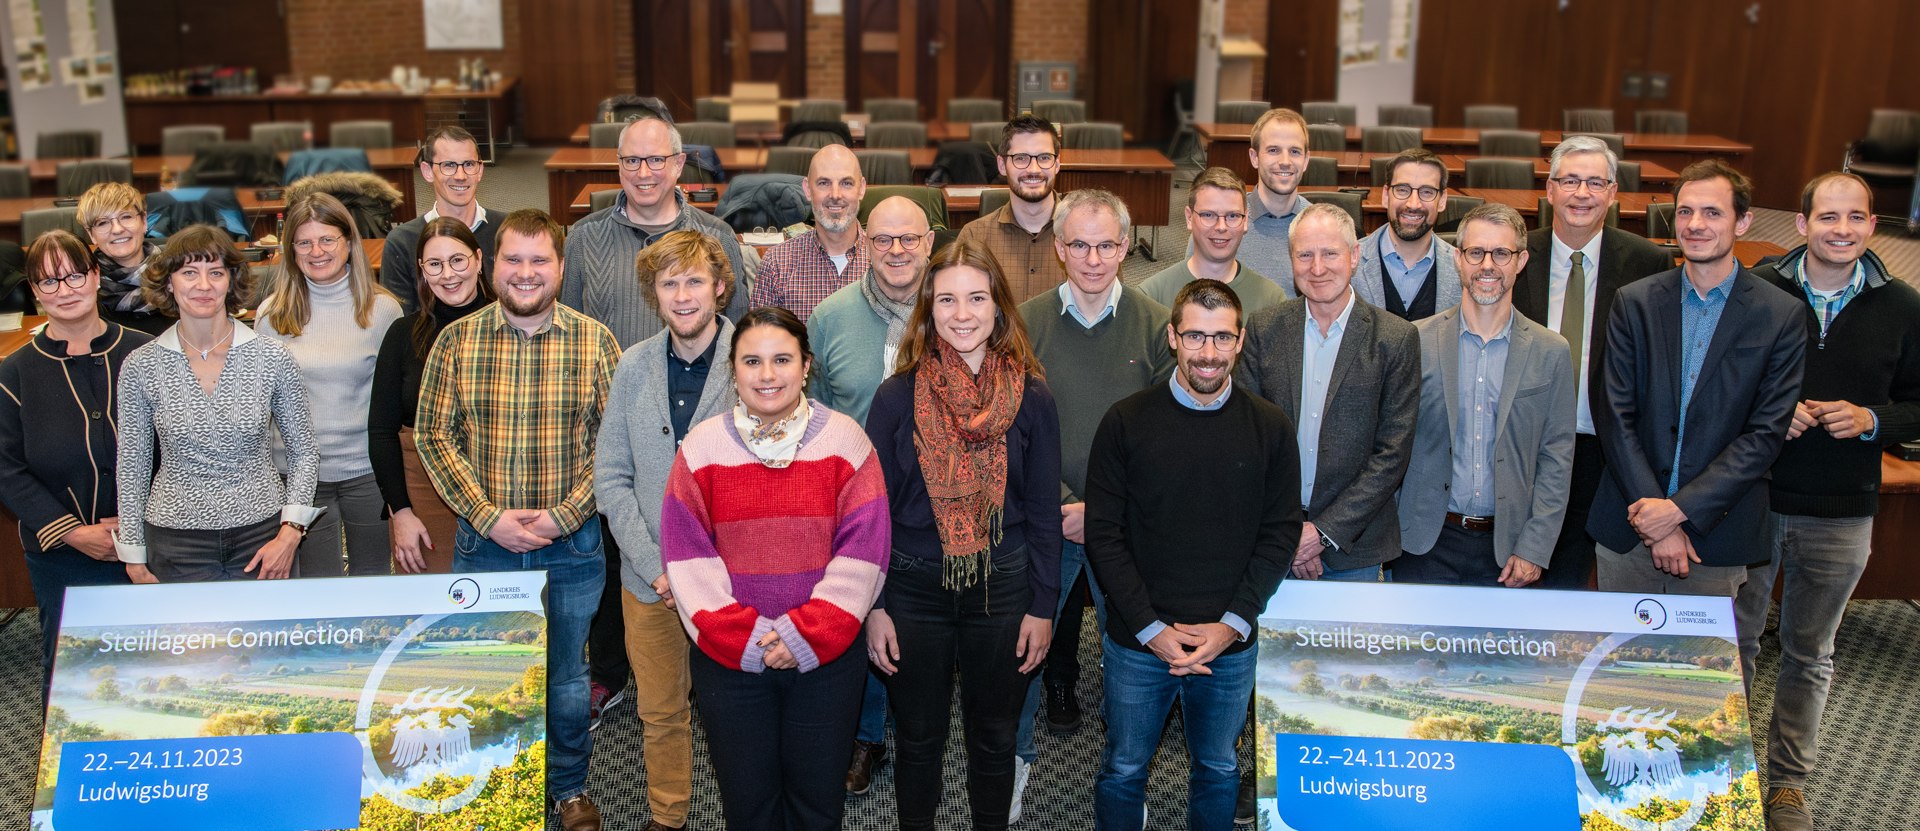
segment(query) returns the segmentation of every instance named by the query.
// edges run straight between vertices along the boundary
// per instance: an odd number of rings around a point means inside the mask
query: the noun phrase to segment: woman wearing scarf
[[[869,658],[887,676],[897,727],[896,793],[900,829],[933,829],[939,806],[954,670],[958,668],[968,764],[967,788],[974,830],[1006,829],[1013,790],[1016,726],[1028,681],[1045,657],[1057,595],[1061,526],[1059,506],[1060,444],[1057,412],[1001,269],[984,245],[962,241],[941,250],[931,260],[897,357],[897,372],[877,390],[866,426],[885,473],[893,524],[893,550],[884,594],[866,623]]]
[[[108,181],[93,186],[83,193],[76,208],[76,221],[86,232],[93,246],[93,262],[100,275],[100,303],[103,319],[156,336],[171,327],[175,321],[146,302],[141,291],[141,272],[146,260],[160,250],[160,244],[148,240],[148,219],[143,195],[129,184]]]
[[[866,668],[858,642],[862,624],[885,579],[890,527],[882,473],[872,447],[853,419],[807,400],[804,393],[811,356],[805,326],[786,309],[767,307],[748,312],[734,329],[730,348],[738,405],[693,427],[682,442],[668,479],[661,515],[660,548],[669,589],[661,595],[676,608],[693,642],[690,669],[728,828],[774,831],[824,831],[841,828],[844,772],[850,757]]]

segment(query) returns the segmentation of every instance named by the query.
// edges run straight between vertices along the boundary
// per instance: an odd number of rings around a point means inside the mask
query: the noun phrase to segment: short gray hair
[[[1056,234],[1070,214],[1077,208],[1103,208],[1112,213],[1119,223],[1120,237],[1128,238],[1132,229],[1130,213],[1125,203],[1115,194],[1102,188],[1083,188],[1066,193],[1057,199],[1051,222]]]
[[[659,123],[666,129],[669,135],[671,153],[676,154],[684,152],[682,137],[676,126],[672,122],[661,119],[649,117],[641,117],[627,122],[618,136],[616,144],[624,143],[626,133],[644,123]]]
[[[1569,136],[1556,146],[1550,155],[1550,177],[1559,178],[1562,161],[1566,156],[1579,153],[1599,153],[1605,158],[1609,180],[1618,181],[1618,158],[1609,146],[1600,138],[1589,135]]]
[[[1309,218],[1320,218],[1333,222],[1345,232],[1345,236],[1350,242],[1358,238],[1354,222],[1347,210],[1339,205],[1330,203],[1314,203],[1299,213],[1288,228],[1289,246],[1293,245],[1299,233],[1299,229]]]
[[[1469,224],[1477,221],[1505,225],[1513,232],[1517,251],[1526,251],[1528,230],[1522,216],[1513,208],[1502,203],[1488,202],[1475,207],[1462,217],[1457,227],[1463,236]]]

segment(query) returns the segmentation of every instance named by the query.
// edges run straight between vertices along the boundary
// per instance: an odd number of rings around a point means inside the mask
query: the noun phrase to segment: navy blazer
[[[1807,334],[1797,301],[1739,267],[1685,414],[1681,414],[1681,291],[1688,291],[1682,269],[1676,268],[1618,288],[1608,320],[1603,399],[1594,401],[1593,416],[1607,465],[1586,526],[1595,540],[1615,551],[1628,551],[1640,542],[1627,517],[1627,507],[1643,497],[1664,498],[1671,472],[1678,463],[1680,487],[1672,498],[1688,518],[1683,526],[1704,566],[1751,565],[1769,560],[1760,537],[1769,501],[1768,472],[1783,445],[1801,385]],[[1680,458],[1674,459],[1681,418],[1685,417],[1686,443]]]

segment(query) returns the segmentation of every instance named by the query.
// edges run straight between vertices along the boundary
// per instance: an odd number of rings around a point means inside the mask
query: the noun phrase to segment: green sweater
[[[1170,377],[1173,361],[1166,334],[1169,310],[1134,287],[1125,287],[1114,312],[1089,329],[1065,311],[1058,290],[1043,292],[1018,307],[1037,356],[1045,370],[1047,383],[1053,393],[1060,420],[1061,470],[1066,501],[1083,500],[1088,457],[1095,431],[1111,404]]]
[[[1289,298],[1279,286],[1241,262],[1239,269],[1229,286],[1240,300],[1243,308],[1243,320],[1258,311],[1278,305]],[[1195,278],[1188,267],[1187,260],[1183,259],[1138,284],[1139,289],[1162,306],[1170,308],[1180,289]]]
[[[860,278],[833,293],[815,307],[806,324],[814,357],[808,394],[832,410],[845,414],[864,426],[875,392],[882,381],[891,374],[891,367],[883,366],[887,324],[875,314],[860,290]]]

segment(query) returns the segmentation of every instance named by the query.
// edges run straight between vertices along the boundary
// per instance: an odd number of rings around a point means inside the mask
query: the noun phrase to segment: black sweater
[[[377,356],[368,417],[369,453],[376,480],[389,514],[411,508],[399,430],[414,427],[423,367],[427,356],[414,348],[413,328],[421,313],[416,311],[393,322],[386,333]],[[435,339],[446,325],[488,305],[491,301],[477,291],[475,298],[467,306],[453,307],[435,303],[432,334]]]
[[[28,553],[67,549],[61,539],[69,531],[118,514],[116,396],[120,372],[130,352],[152,340],[149,335],[109,322],[105,332],[90,344],[88,355],[67,356],[67,342],[51,338],[44,330],[0,364],[0,466],[0,500],[20,519],[22,545]]]
[[[1287,571],[1302,531],[1298,450],[1294,425],[1282,409],[1242,389],[1235,389],[1220,410],[1197,411],[1180,404],[1167,384],[1158,384],[1119,401],[1107,412],[1095,435],[1089,462],[1086,525],[1087,555],[1109,604],[1107,634],[1120,646],[1146,651],[1136,636],[1155,622],[1192,624],[1220,622],[1229,611],[1253,627]],[[1245,649],[1255,641],[1252,637],[1228,646],[1227,653]]]
[[[1920,438],[1920,292],[1887,274],[1885,267],[1870,250],[1861,256],[1867,278],[1863,290],[1846,304],[1822,337],[1810,302],[1795,277],[1807,247],[1801,246],[1774,264],[1755,269],[1754,274],[1802,301],[1808,339],[1801,400],[1846,401],[1872,410],[1879,423],[1873,440],[1835,439],[1817,426],[1786,442],[1772,469],[1771,510],[1783,514],[1832,518],[1874,516],[1881,482],[1881,455],[1884,445]]]

